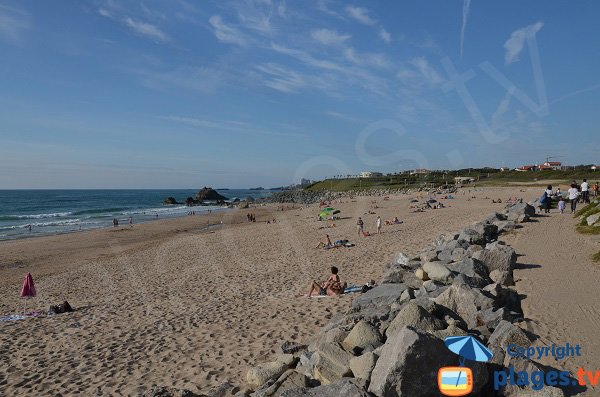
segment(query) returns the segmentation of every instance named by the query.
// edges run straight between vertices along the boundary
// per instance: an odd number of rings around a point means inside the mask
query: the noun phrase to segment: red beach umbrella
[[[20,293],[20,297],[28,299],[28,298],[35,297],[36,295],[35,283],[34,283],[32,275],[28,272],[24,279],[22,287]],[[25,311],[25,302],[24,304],[24,313]]]

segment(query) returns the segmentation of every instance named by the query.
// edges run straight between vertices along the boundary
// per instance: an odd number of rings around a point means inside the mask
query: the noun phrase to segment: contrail
[[[470,6],[471,0],[464,0],[463,7],[463,19],[461,31],[460,46],[460,53],[461,59],[462,61],[463,53],[464,39],[465,33],[468,17]]]

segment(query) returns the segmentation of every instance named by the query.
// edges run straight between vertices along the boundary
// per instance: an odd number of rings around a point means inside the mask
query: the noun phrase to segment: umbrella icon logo
[[[447,337],[444,341],[447,348],[459,356],[459,367],[442,367],[438,372],[438,386],[441,393],[447,396],[464,396],[470,394],[473,389],[473,374],[471,369],[464,366],[466,360],[485,362],[489,361],[494,354],[488,349],[474,336],[469,335],[467,336],[453,336]]]

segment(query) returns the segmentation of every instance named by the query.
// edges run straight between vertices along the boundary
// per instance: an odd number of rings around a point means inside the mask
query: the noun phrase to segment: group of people
[[[589,204],[590,202],[590,197],[598,197],[598,193],[600,186],[597,181],[591,188],[586,178],[582,182],[580,185],[575,181],[572,182],[567,192],[567,196],[569,200],[570,204],[571,213],[575,213],[579,201]],[[559,186],[554,192],[552,185],[548,185],[539,201],[545,213],[549,213],[552,204],[552,200],[554,197],[558,198],[558,208],[561,213],[564,213],[566,206],[565,200]]]
[[[119,220],[117,218],[113,218],[112,224],[113,222],[113,227],[118,227],[119,225]],[[130,216],[128,219],[128,223],[130,227],[133,227],[133,218]]]
[[[248,212],[247,217],[248,222],[256,222],[256,218],[254,213],[249,213]]]

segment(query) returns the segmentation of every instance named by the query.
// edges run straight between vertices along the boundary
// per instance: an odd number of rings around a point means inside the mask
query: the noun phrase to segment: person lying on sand
[[[331,268],[331,275],[326,281],[322,282],[318,282],[313,280],[310,286],[307,296],[310,297],[314,295],[331,296],[341,295],[346,287],[345,283],[342,284],[339,276],[337,267],[333,266]]]

